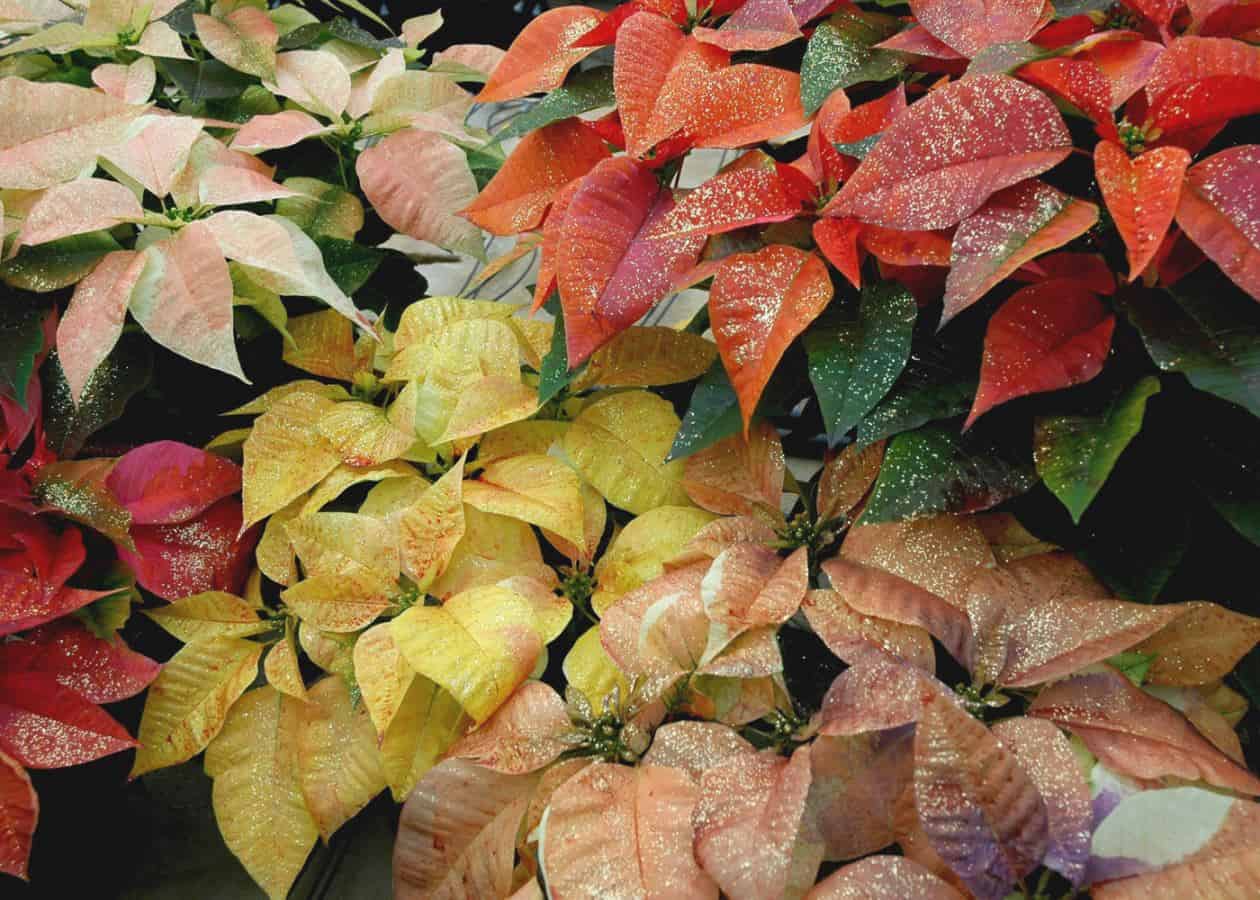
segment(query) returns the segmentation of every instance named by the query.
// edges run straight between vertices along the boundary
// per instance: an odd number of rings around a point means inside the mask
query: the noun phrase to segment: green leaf
[[[0,308],[0,391],[11,396],[25,410],[27,389],[33,369],[35,358],[43,347],[44,335],[44,322],[49,310],[17,298],[9,298]]]
[[[485,148],[464,149],[470,170],[473,174],[479,190],[483,189],[498,172],[505,160],[502,150],[496,144]]]
[[[1008,74],[1029,62],[1039,59],[1047,55],[1046,51],[1027,41],[994,44],[984,48],[971,60],[966,71],[967,77],[983,74]]]
[[[237,71],[215,59],[196,61],[162,59],[159,64],[163,73],[172,80],[186,97],[195,102],[239,97],[245,89],[254,83],[252,76]]]
[[[113,466],[112,461],[101,459],[86,460],[64,460],[48,463],[40,468],[33,485],[32,495],[40,506],[55,510],[68,518],[87,526],[131,550],[135,549],[130,533],[132,515],[117,500],[104,482]]]
[[[157,20],[165,23],[179,34],[186,37],[194,35],[196,30],[194,15],[202,11],[202,3],[197,0],[185,0],[164,16]]]
[[[697,383],[666,461],[687,457],[742,431],[743,425],[737,397],[721,362],[717,360]],[[758,403],[757,416],[787,415],[790,405],[787,386],[782,380],[772,378]]]
[[[406,46],[402,39],[395,37],[379,39],[369,32],[343,17],[338,16],[328,23],[326,30],[331,36],[356,46],[379,50],[386,50],[394,48],[402,49]]]
[[[322,22],[315,21],[298,26],[281,35],[278,42],[278,49],[283,50],[299,49],[307,46],[320,39],[324,32],[324,26]]]
[[[720,360],[717,360],[697,384],[666,461],[690,456],[742,430],[742,422],[737,397]]]
[[[358,0],[323,0],[324,5],[334,9],[344,7],[363,16],[388,31],[392,31],[387,23],[374,11]]]
[[[965,513],[987,509],[1031,489],[1037,480],[1031,467],[1004,457],[995,446],[982,442],[974,436],[960,437],[953,427],[929,426],[896,437],[889,445],[868,505],[859,521],[866,524],[899,521],[944,513]]]
[[[54,351],[45,367],[44,395],[46,435],[50,449],[60,458],[70,458],[77,454],[89,436],[121,416],[128,401],[148,384],[152,370],[151,350],[146,341],[138,336],[124,336],[114,350],[89,378],[78,406],[72,402],[70,391]]]
[[[1158,379],[1148,375],[1127,391],[1116,395],[1106,408],[1095,414],[1062,415],[1039,418],[1035,423],[1034,440],[1034,455],[1037,471],[1047,486],[1064,505],[1077,523],[1106,481],[1121,454],[1141,429],[1147,400],[1160,390]]]
[[[495,138],[504,139],[522,136],[529,132],[561,120],[598,108],[615,105],[615,100],[611,67],[600,67],[576,73],[569,78],[563,86],[553,91],[526,111],[514,117]]]
[[[550,351],[542,358],[538,389],[540,406],[550,401],[569,385],[577,372],[570,371],[568,362],[566,336],[562,310],[558,295],[553,293],[543,307],[554,316],[554,329]]]
[[[887,437],[917,428],[930,422],[962,415],[970,408],[977,384],[975,376],[959,372],[953,364],[957,355],[944,345],[926,344],[913,349],[908,363],[890,392],[862,421],[858,428],[857,445],[867,446]]]
[[[102,639],[112,641],[117,631],[125,625],[129,618],[132,604],[142,604],[142,598],[136,587],[135,575],[120,559],[115,561],[98,586],[102,589],[117,588],[115,592],[76,610],[74,614],[90,632]]]
[[[834,91],[867,81],[883,81],[897,76],[905,67],[905,60],[899,55],[889,51],[874,49],[874,45],[892,36],[898,29],[898,19],[889,15],[862,11],[850,6],[819,25],[810,39],[801,66],[801,97],[806,113],[812,115]]]
[[[48,292],[70,286],[89,274],[99,260],[108,253],[122,248],[107,231],[98,231],[65,238],[31,247],[23,247],[17,256],[0,265],[0,279],[14,288],[36,292]]]
[[[1106,662],[1121,672],[1136,686],[1140,687],[1144,682],[1147,674],[1153,662],[1157,659],[1158,655],[1132,651],[1128,651],[1109,658]]]
[[[832,146],[841,154],[861,160],[869,153],[882,137],[882,131],[852,143],[838,142]]]
[[[1150,355],[1160,370],[1183,373],[1194,387],[1221,397],[1246,409],[1253,415],[1260,416],[1260,311],[1255,303],[1211,271],[1197,273],[1180,281],[1170,294],[1156,291],[1134,291],[1119,300],[1122,309],[1140,333]]]
[[[828,432],[833,438],[848,432],[886,395],[905,366],[910,353],[913,330],[917,314],[917,304],[912,294],[896,282],[883,282],[866,286],[862,291],[856,320],[837,322],[831,319],[807,332],[804,342],[808,357],[809,375],[818,397]]]
[[[348,295],[356,293],[372,276],[387,256],[387,252],[350,241],[324,236],[313,239],[323,256],[325,268],[341,290]]]
[[[1260,545],[1260,421],[1232,405],[1215,403],[1210,416],[1185,425],[1192,434],[1188,444],[1192,460],[1190,467],[1193,479],[1216,511],[1241,535],[1253,544]]]

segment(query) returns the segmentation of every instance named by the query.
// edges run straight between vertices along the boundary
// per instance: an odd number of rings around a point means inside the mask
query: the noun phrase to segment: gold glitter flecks
[[[942,318],[942,326],[1027,262],[1074,239],[1089,230],[1098,220],[1098,208],[1093,204],[1075,199],[1040,181],[1030,180],[993,195],[980,210],[964,219],[959,225],[952,242]]]
[[[221,731],[231,706],[256,678],[262,645],[232,637],[219,637],[187,644],[168,662],[149,690],[138,733],[140,745],[132,771],[132,778],[159,768],[184,762],[202,750]]]
[[[693,841],[692,814],[700,791],[684,771],[667,767],[645,766],[634,768],[597,762],[556,789],[545,816],[539,851],[549,887],[557,896],[596,896],[610,900],[636,900],[649,896],[685,897],[700,900],[717,900],[718,888],[700,868],[691,851]]]
[[[787,885],[811,781],[810,746],[798,748],[789,760],[770,751],[736,755],[706,770],[701,777],[700,796],[693,817],[695,830],[694,855],[718,883],[725,894],[733,898],[781,897]]]
[[[1183,230],[1231,279],[1254,298],[1260,299],[1260,180],[1255,176],[1260,167],[1260,146],[1248,145],[1225,149],[1194,166],[1188,171],[1176,219]]]
[[[214,780],[212,799],[216,819],[224,840],[255,881],[273,896],[283,896],[295,880],[319,834],[299,787],[297,747],[303,716],[302,701],[282,695],[270,687],[262,687],[246,694],[234,705],[222,732],[207,748],[204,769]]]
[[[978,209],[991,194],[1055,166],[1071,153],[1071,138],[1053,102],[1043,92],[1002,74],[974,76],[933,91],[897,117],[826,210],[829,216],[855,216],[863,221],[899,230],[929,230],[951,226]]]
[[[299,704],[301,715],[296,751],[297,766],[300,774],[301,794],[321,836],[326,840],[387,786],[376,733],[365,707],[353,702],[345,681],[337,677],[327,677],[313,685],[307,692],[308,702]]]
[[[825,263],[815,255],[786,245],[772,245],[755,253],[734,255],[724,260],[715,277],[708,304],[712,326],[721,357],[736,392],[747,431],[759,398],[780,360],[790,345],[831,301],[834,291]]]
[[[552,90],[561,86],[570,68],[598,48],[573,46],[605,17],[603,13],[586,7],[574,6],[551,10],[534,19],[523,29],[492,73],[484,88],[476,99],[483,103],[511,100],[533,93]]]

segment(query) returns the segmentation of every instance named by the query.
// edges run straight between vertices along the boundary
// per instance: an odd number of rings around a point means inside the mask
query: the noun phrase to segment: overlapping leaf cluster
[[[183,444],[166,441],[144,444],[118,457],[59,458],[55,434],[65,429],[54,398],[46,398],[38,374],[55,321],[42,316],[33,319],[34,341],[12,355],[0,377],[0,643],[0,871],[25,878],[40,806],[26,769],[53,769],[82,764],[138,746],[122,725],[101,707],[139,694],[159,675],[160,664],[130,649],[119,632],[126,624],[140,588],[166,599],[210,589],[238,589],[247,571],[257,532],[242,529],[239,468],[228,460]],[[98,402],[89,396],[79,411],[89,413]]]
[[[286,896],[313,848],[386,790],[404,805],[394,863],[399,897],[714,897],[1200,897],[1257,891],[1255,779],[1236,728],[1249,709],[1234,670],[1260,639],[1239,595],[1160,604],[1199,530],[1228,549],[1257,542],[1257,148],[1239,140],[1260,110],[1259,23],[1248,2],[1110,4],[920,0],[904,5],[803,0],[633,0],[607,12],[571,5],[540,15],[507,51],[458,46],[426,62],[419,46],[439,22],[422,16],[385,39],[349,21],[252,1],[19,3],[3,10],[0,147],[5,283],[16,290],[4,320],[5,484],[110,537],[153,621],[183,644],[159,673],[150,665],[133,775],[203,757],[223,840],[268,896]],[[72,460],[146,390],[150,339],[195,363],[260,384],[204,451],[166,441]],[[395,250],[371,246],[395,231],[459,254],[481,255],[484,233],[518,240],[494,270],[537,254],[534,307],[364,288]],[[83,558],[48,546],[73,534],[20,502],[6,559],[14,629],[46,628],[35,609],[115,602],[64,584]],[[6,869],[22,872],[34,807],[9,736],[38,733],[2,708]],[[466,127],[475,81],[486,104],[544,95],[495,135]],[[256,377],[239,350],[268,331],[289,369]],[[701,310],[678,327],[646,326],[644,316],[685,290]],[[52,660],[41,629],[2,648]],[[129,448],[143,423],[125,416],[108,433]],[[712,178],[690,173],[723,153]]]
[[[686,331],[711,333],[721,361],[696,386],[672,449],[691,502],[726,519],[680,527],[675,509],[636,511],[596,568],[599,625],[565,658],[566,693],[529,681],[452,747],[407,801],[395,858],[395,888],[402,896],[995,897],[1214,895],[1258,889],[1253,863],[1256,781],[1234,728],[1248,701],[1222,681],[1257,644],[1257,620],[1209,602],[1154,604],[1186,549],[1184,525],[1134,524],[1133,472],[1188,464],[1168,422],[1206,438],[1190,469],[1247,458],[1254,439],[1256,208],[1255,146],[1238,143],[1257,108],[1255,21],[1245,4],[1064,5],[912,1],[907,16],[861,4],[768,0],[715,4],[635,0],[608,14],[573,6],[541,16],[509,49],[480,96],[489,102],[548,93],[509,133],[524,136],[465,215],[542,256],[534,303],[558,311],[557,339],[541,370],[560,383],[667,297],[698,286],[708,298]],[[1173,489],[1254,543],[1256,498],[1247,462]],[[1043,482],[1071,517],[1056,528],[1090,565],[989,508],[1042,491]],[[799,630],[818,638],[844,665],[816,709],[785,653]],[[806,485],[786,476],[780,435],[794,430],[845,447]],[[710,149],[737,151],[714,177],[682,190],[690,160]],[[622,583],[621,553],[633,554],[633,577]],[[896,845],[901,853],[834,867]]]

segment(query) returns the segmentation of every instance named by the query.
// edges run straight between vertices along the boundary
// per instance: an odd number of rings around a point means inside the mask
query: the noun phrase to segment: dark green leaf
[[[1055,18],[1060,20],[1093,12],[1108,12],[1114,5],[1113,0],[1059,0],[1054,6]]]
[[[185,36],[194,35],[196,30],[193,15],[203,11],[201,3],[196,0],[185,0],[157,21],[164,22],[180,35]]]
[[[1094,414],[1063,415],[1040,418],[1035,423],[1034,454],[1037,470],[1047,486],[1064,505],[1077,523],[1106,481],[1120,456],[1141,428],[1147,399],[1160,391],[1159,380],[1152,376],[1143,379],[1127,391],[1116,394],[1106,408]]]
[[[861,11],[850,5],[819,25],[810,39],[801,66],[801,100],[807,114],[813,114],[835,90],[849,87],[865,81],[883,81],[897,76],[906,66],[904,59],[895,53],[873,47],[898,31],[898,19],[889,15]]]
[[[913,329],[917,314],[917,304],[910,292],[896,282],[882,282],[864,287],[855,320],[837,321],[831,317],[819,327],[811,328],[805,338],[810,377],[818,397],[828,432],[834,438],[848,432],[886,395],[904,368],[910,352]]]
[[[1046,50],[1027,42],[1011,42],[991,45],[981,50],[970,62],[966,71],[967,76],[986,74],[1007,74],[1027,63],[1046,55]]]
[[[570,77],[563,86],[553,91],[526,111],[516,116],[496,137],[502,139],[522,136],[529,132],[561,120],[595,109],[615,104],[611,67],[601,67],[580,72]]]
[[[944,513],[967,513],[986,509],[1029,490],[1037,481],[1030,466],[1006,458],[996,446],[984,443],[974,436],[960,437],[955,427],[929,426],[896,436],[889,445],[869,502],[860,519],[861,523],[891,522]]]
[[[322,22],[312,22],[293,29],[279,37],[278,49],[285,50],[298,49],[309,45],[320,38],[325,30]]]
[[[326,270],[343,292],[351,296],[362,287],[386,258],[386,252],[351,241],[324,236],[314,239],[322,254]]]
[[[87,275],[104,255],[122,248],[107,231],[99,231],[68,237],[31,247],[23,247],[17,256],[0,265],[0,279],[13,287],[34,292],[46,292],[61,289],[77,282]]]
[[[839,142],[834,144],[835,149],[841,154],[861,160],[866,156],[882,137],[882,133],[878,133],[854,142],[849,143]]]
[[[742,423],[737,397],[720,360],[715,362],[697,384],[667,459],[672,460],[685,457],[700,451],[727,437],[740,432]]]
[[[43,347],[44,335],[44,323],[49,310],[28,302],[23,298],[8,298],[0,307],[0,392],[11,396],[21,407],[25,409],[27,389],[35,359]]]
[[[566,337],[563,314],[558,295],[553,293],[543,308],[554,316],[554,328],[551,347],[548,353],[542,358],[538,390],[540,405],[547,403],[555,397],[570,384],[576,372],[571,372],[568,364]]]
[[[1234,675],[1249,699],[1252,707],[1260,707],[1260,647],[1256,647],[1244,658],[1235,669]]]
[[[492,149],[466,149],[465,152],[470,170],[474,176],[479,190],[483,189],[497,173],[504,163],[504,157],[492,144]]]
[[[379,39],[361,27],[342,17],[337,17],[327,24],[327,30],[332,37],[337,38],[353,45],[372,49],[383,50],[395,48],[401,49],[406,46],[402,39],[395,37]]]
[[[1171,294],[1155,291],[1134,291],[1121,300],[1122,309],[1140,333],[1153,360],[1162,370],[1183,373],[1196,388],[1215,394],[1260,416],[1260,310],[1257,304],[1226,284],[1209,271],[1185,278],[1176,285]]]
[[[133,339],[123,338],[109,356],[90,376],[78,406],[73,405],[69,387],[54,352],[45,367],[44,395],[45,425],[49,447],[59,458],[70,458],[76,455],[89,436],[120,417],[128,401],[148,384],[152,366],[150,347],[144,339],[137,336]]]
[[[961,373],[955,366],[956,355],[949,348],[934,343],[913,349],[908,363],[892,390],[859,424],[857,444],[866,446],[884,438],[917,428],[927,423],[964,414],[971,406],[977,383],[975,375]]]
[[[1188,444],[1189,452],[1196,456],[1190,466],[1192,477],[1217,512],[1241,535],[1254,544],[1260,545],[1260,421],[1232,405],[1216,404],[1219,408],[1209,419],[1186,425],[1194,430]]]
[[[689,404],[666,461],[687,457],[742,431],[743,424],[737,398],[721,361],[717,359],[696,385]],[[758,403],[757,416],[787,415],[790,401],[783,381],[772,378]]]
[[[162,59],[159,64],[162,70],[187,98],[195,102],[206,100],[231,98],[240,96],[245,89],[254,83],[252,76],[237,71],[217,60],[212,59],[197,61]]]

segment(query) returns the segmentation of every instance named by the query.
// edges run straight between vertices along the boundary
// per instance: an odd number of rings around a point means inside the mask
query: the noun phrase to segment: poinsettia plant
[[[1260,109],[1256,3],[633,0],[611,10],[559,7],[537,17],[506,51],[463,44],[433,57],[419,47],[441,21],[420,16],[391,36],[356,2],[353,20],[260,1],[5,6],[0,50],[2,277],[18,296],[5,313],[5,496],[12,495],[15,659],[53,659],[39,609],[117,623],[117,606],[141,610],[183,645],[160,670],[146,662],[133,777],[201,757],[225,844],[268,896],[286,897],[318,840],[327,841],[380,793],[403,803],[393,873],[399,897],[1210,897],[1259,891],[1252,859],[1259,785],[1238,729],[1256,698],[1259,622],[1220,572],[1204,576],[1204,540],[1235,572],[1258,542],[1256,147],[1242,142]],[[533,306],[425,293],[393,232],[463,257],[514,244],[482,278],[529,261]],[[164,401],[195,408],[204,448],[149,437],[139,410]],[[32,796],[13,758],[3,794],[17,872],[33,825]],[[254,382],[174,400],[175,385],[150,382],[172,352],[205,370],[207,383]],[[79,524],[102,534],[100,572],[72,551]],[[517,112],[488,131],[467,124],[474,102]]]
[[[118,458],[61,459],[49,448],[40,378],[34,371],[47,351],[38,338],[52,335],[54,322],[41,316],[34,320],[36,340],[30,355],[16,352],[3,374],[0,456],[0,723],[0,766],[3,770],[0,817],[4,824],[0,871],[25,878],[40,806],[26,769],[51,769],[82,764],[137,746],[124,727],[99,705],[121,701],[143,691],[159,675],[159,663],[130,649],[120,634],[141,587],[160,596],[180,596],[210,588],[236,589],[243,580],[256,535],[241,532],[240,470],[232,462],[175,441],[144,444]],[[92,533],[115,550],[108,554],[93,546]]]

